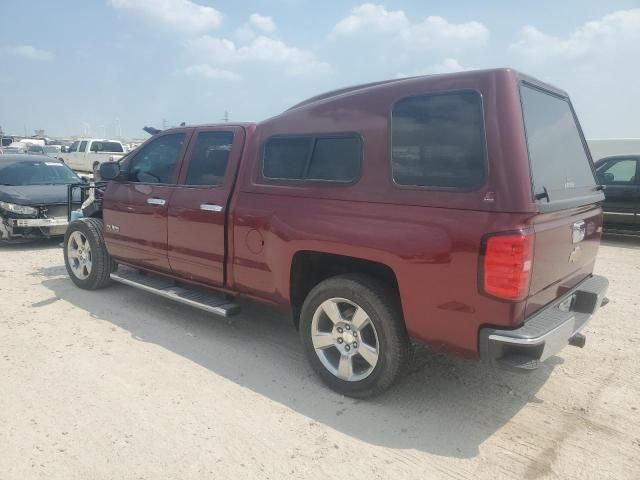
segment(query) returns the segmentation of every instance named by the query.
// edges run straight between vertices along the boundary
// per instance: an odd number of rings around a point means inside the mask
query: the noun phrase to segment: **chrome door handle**
[[[223,207],[219,205],[213,204],[204,203],[200,205],[200,210],[206,211],[217,212],[221,212],[223,209]]]
[[[148,198],[147,201],[148,204],[153,205],[163,206],[166,204],[166,200],[158,198]]]

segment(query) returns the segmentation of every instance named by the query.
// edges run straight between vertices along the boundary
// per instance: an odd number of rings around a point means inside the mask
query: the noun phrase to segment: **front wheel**
[[[373,278],[358,274],[336,276],[326,280],[314,287],[303,304],[300,321],[300,332],[307,357],[315,371],[329,387],[344,395],[361,398],[379,394],[390,386],[404,370],[408,356],[409,344],[397,295],[390,289]]]
[[[102,220],[95,218],[82,218],[71,223],[67,229],[64,241],[64,258],[67,271],[71,279],[78,287],[89,290],[93,290],[105,287],[110,282],[110,274],[118,267],[107,251],[104,241]]]

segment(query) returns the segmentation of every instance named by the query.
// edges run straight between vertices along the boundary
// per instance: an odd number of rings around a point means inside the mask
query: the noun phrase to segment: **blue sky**
[[[219,122],[228,109],[232,120],[262,120],[307,97],[346,85],[403,76],[510,65],[569,91],[588,138],[640,137],[640,1],[586,0],[521,2],[507,1],[387,1],[371,2],[287,0],[258,1],[162,0],[23,0],[3,3],[0,18],[0,89],[0,124],[5,132],[19,134],[43,127],[49,135],[80,135],[89,128],[92,135],[114,136],[118,122],[124,135],[144,137],[143,125],[161,126],[163,117],[168,124]]]

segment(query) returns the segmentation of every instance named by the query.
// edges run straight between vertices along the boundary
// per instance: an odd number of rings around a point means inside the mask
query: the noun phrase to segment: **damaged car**
[[[38,238],[47,238],[64,235],[68,224],[68,185],[81,183],[85,181],[75,173],[61,161],[40,155],[20,154],[22,155],[0,155],[0,243]]]

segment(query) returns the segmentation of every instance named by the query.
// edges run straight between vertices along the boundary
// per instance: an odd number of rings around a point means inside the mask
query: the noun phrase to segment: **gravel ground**
[[[242,315],[226,321],[118,284],[97,293],[78,290],[67,278],[58,241],[0,248],[0,479],[153,479],[356,478],[379,479],[485,478],[640,479],[640,240],[607,238],[601,248],[596,271],[609,277],[611,303],[587,326],[587,348],[567,348],[545,366],[528,376],[493,370],[477,363],[445,357],[426,349],[418,350],[408,375],[386,395],[364,402],[338,396],[321,385],[306,365],[296,332],[284,317],[257,305],[245,304]]]

